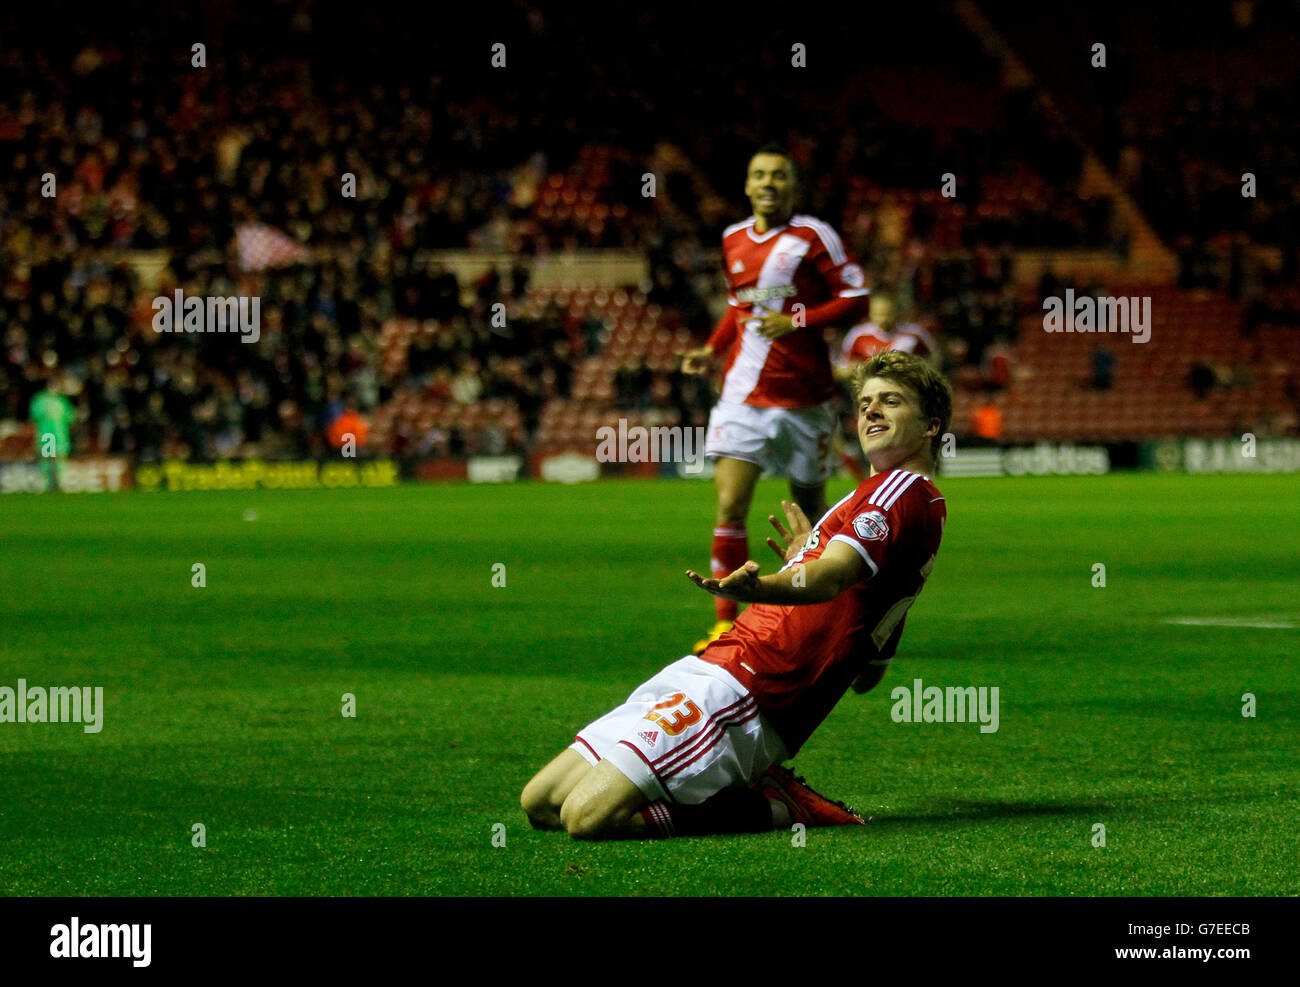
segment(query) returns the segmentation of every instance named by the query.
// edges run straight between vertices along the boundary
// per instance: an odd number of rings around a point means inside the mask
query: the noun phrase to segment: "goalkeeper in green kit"
[[[52,376],[47,382],[46,387],[33,396],[30,404],[29,413],[35,424],[35,439],[36,453],[46,480],[46,491],[60,490],[61,486],[63,467],[70,450],[70,428],[76,416],[75,408],[69,400],[58,391],[55,380]]]

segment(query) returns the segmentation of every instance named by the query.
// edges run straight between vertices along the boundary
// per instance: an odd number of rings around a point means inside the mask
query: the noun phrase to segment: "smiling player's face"
[[[939,431],[938,420],[926,418],[922,410],[919,397],[911,387],[899,381],[873,376],[865,382],[859,395],[858,408],[858,433],[865,453],[876,473],[902,466],[924,474],[928,468],[931,438]]]
[[[796,187],[793,168],[789,160],[779,154],[759,153],[751,159],[748,170],[745,191],[751,202],[755,215],[766,220],[768,226],[779,225],[785,222],[792,213]]]

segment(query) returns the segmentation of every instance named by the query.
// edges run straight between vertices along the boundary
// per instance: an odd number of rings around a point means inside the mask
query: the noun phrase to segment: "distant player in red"
[[[767,541],[786,561],[779,573],[760,577],[758,564],[750,560],[719,581],[688,571],[690,580],[714,595],[752,604],[702,655],[682,657],[634,691],[626,703],[578,732],[574,743],[527,783],[520,802],[536,829],[564,829],[577,839],[764,831],[802,822],[806,826],[860,824],[863,819],[845,807],[823,798],[779,764],[796,753],[848,689],[865,692],[877,685],[897,649],[907,612],[933,569],[946,517],[944,499],[930,478],[939,444],[951,420],[952,392],[947,383],[917,357],[886,351],[864,364],[857,379],[859,435],[874,469],[871,476],[811,525],[797,504],[784,504],[789,529],[774,521],[787,546]]]
[[[929,332],[917,323],[898,323],[895,297],[891,292],[877,289],[870,296],[867,320],[852,327],[845,336],[835,362],[834,373],[837,380],[847,383],[852,379],[857,367],[878,353],[891,350],[916,354],[937,370],[939,361],[937,344]],[[864,479],[868,474],[863,460],[849,438],[853,431],[852,418],[846,414],[843,418],[837,451],[841,464],[858,480]]]
[[[755,214],[724,230],[723,259],[729,286],[728,309],[707,344],[682,356],[685,373],[707,372],[715,355],[726,355],[722,393],[708,424],[705,451],[714,461],[718,497],[711,557],[712,574],[720,579],[748,559],[747,520],[756,483],[765,468],[788,475],[792,498],[808,516],[819,516],[825,509],[825,484],[832,471],[835,385],[822,328],[850,325],[861,316],[868,293],[863,273],[832,228],[820,220],[793,212],[798,185],[794,163],[783,149],[769,145],[749,161],[745,190]],[[696,646],[696,654],[730,627],[738,608],[735,601],[721,597],[715,601],[716,624]]]
[[[871,294],[867,320],[852,327],[845,336],[836,363],[836,376],[847,380],[856,366],[878,353],[888,350],[913,353],[934,367],[938,361],[937,344],[932,335],[918,323],[898,323],[895,298],[887,292],[876,291]]]

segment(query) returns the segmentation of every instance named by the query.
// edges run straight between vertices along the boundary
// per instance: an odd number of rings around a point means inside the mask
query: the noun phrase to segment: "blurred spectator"
[[[1097,390],[1107,391],[1112,388],[1115,362],[1117,358],[1111,349],[1104,347],[1098,347],[1093,350],[1091,357],[1092,374],[1091,387]]]
[[[76,412],[71,402],[60,392],[60,388],[52,374],[44,388],[35,394],[30,403],[29,413],[34,423],[35,452],[47,485],[47,490],[53,491],[61,489],[64,465],[70,452],[70,430],[76,416]]]
[[[345,409],[328,427],[328,439],[332,448],[348,451],[345,447],[349,442],[354,455],[364,448],[369,441],[370,426],[358,412],[354,402],[349,401]]]
[[[988,393],[973,411],[971,421],[971,434],[982,444],[996,444],[1001,440],[1003,432],[1003,415],[1000,405],[1002,400]]]
[[[985,379],[987,386],[995,390],[1004,390],[1010,386],[1012,381],[1012,351],[1006,336],[999,336],[985,352]]]
[[[1204,361],[1197,361],[1192,367],[1189,373],[1188,383],[1198,399],[1203,400],[1207,397],[1217,384],[1217,377],[1212,366]]]
[[[452,398],[459,403],[466,405],[475,403],[479,398],[483,388],[482,381],[478,374],[478,362],[472,359],[465,361],[450,383],[450,393]]]

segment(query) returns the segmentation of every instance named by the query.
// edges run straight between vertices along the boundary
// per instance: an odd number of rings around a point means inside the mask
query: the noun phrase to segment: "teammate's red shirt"
[[[854,322],[868,293],[862,271],[829,225],[812,217],[796,214],[783,226],[756,234],[754,217],[725,229],[723,237],[723,256],[729,284],[728,311],[709,341],[715,352],[731,347],[726,365],[721,400],[761,407],[810,407],[830,399],[835,392],[828,351],[820,329],[827,325],[846,325]],[[757,333],[758,318],[769,313],[796,314],[795,304],[803,305],[804,327],[773,341]]]
[[[826,513],[810,534],[802,552],[786,567],[817,559],[831,541],[844,541],[865,559],[871,575],[827,603],[792,606],[753,604],[738,617],[733,627],[702,652],[702,658],[726,669],[754,695],[757,705],[793,756],[870,662],[887,662],[894,654],[905,623],[905,614],[933,568],[946,517],[944,499],[929,477],[903,470],[892,470],[867,479]]]
[[[853,327],[843,340],[839,361],[840,366],[851,366],[868,360],[880,352],[888,350],[913,353],[923,358],[928,357],[936,351],[936,345],[932,336],[919,324],[911,323],[900,325],[891,333],[871,321]]]

